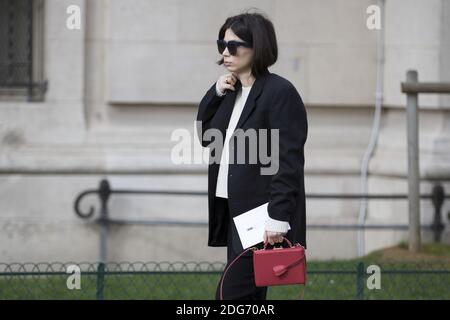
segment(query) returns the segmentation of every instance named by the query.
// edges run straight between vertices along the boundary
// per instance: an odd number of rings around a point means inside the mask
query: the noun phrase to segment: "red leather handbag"
[[[289,244],[289,248],[274,248],[270,250],[267,249],[267,243],[264,244],[264,248],[253,252],[253,258],[255,282],[256,286],[273,286],[282,285],[305,284],[306,280],[306,257],[304,247],[299,244],[292,245],[290,241],[286,238],[283,239]]]
[[[250,247],[245,250],[231,262],[225,270],[220,283],[220,299],[223,300],[223,283],[227,272],[232,265],[244,254],[249,251],[253,251],[253,262],[255,283],[257,287],[266,286],[288,285],[299,284],[306,284],[306,256],[304,247],[297,243],[294,246],[287,238],[283,237],[283,241],[286,241],[290,246],[286,248],[281,247],[279,248],[267,249],[268,242],[265,242],[262,250],[255,247]]]

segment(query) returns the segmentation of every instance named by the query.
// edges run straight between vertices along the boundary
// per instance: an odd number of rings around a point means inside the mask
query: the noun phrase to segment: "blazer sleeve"
[[[269,125],[270,129],[279,129],[279,146],[278,159],[271,159],[278,162],[278,171],[272,175],[270,186],[270,194],[268,206],[268,213],[270,218],[283,221],[288,221],[297,213],[297,208],[296,197],[300,194],[304,197],[304,147],[307,137],[308,126],[306,110],[303,102],[299,94],[293,85],[289,85],[280,90],[275,96],[268,115]]]
[[[216,81],[208,90],[205,95],[200,102],[196,119],[197,121],[196,125],[197,135],[200,142],[203,147],[206,147],[213,141],[205,140],[203,138],[205,131],[211,128],[211,121],[216,113],[219,107],[221,102],[224,98],[225,94],[221,96],[218,95],[216,89]]]

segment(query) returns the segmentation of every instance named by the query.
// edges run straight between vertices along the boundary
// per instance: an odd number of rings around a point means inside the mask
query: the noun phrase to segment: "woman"
[[[220,159],[219,163],[210,160],[208,172],[209,246],[227,246],[227,266],[244,250],[232,218],[251,209],[268,202],[267,208],[269,217],[265,222],[264,241],[273,245],[283,241],[283,236],[306,247],[304,172],[304,146],[307,136],[307,115],[301,97],[291,82],[276,74],[269,72],[267,68],[276,62],[278,53],[276,37],[273,25],[269,19],[258,13],[245,13],[235,16],[229,17],[220,29],[217,42],[218,49],[223,58],[217,64],[223,64],[228,72],[220,77],[209,89],[201,100],[197,116],[197,130],[202,146],[210,148],[210,158]],[[253,275],[252,252],[248,251],[232,265],[226,274],[222,287],[223,299],[266,299],[267,287],[256,287]],[[239,153],[243,151],[235,146],[237,131],[248,132],[252,130],[257,134],[258,147],[263,141],[271,157],[271,166],[277,168],[270,174],[262,174],[267,165],[258,159],[257,163],[249,163],[250,156],[255,152],[253,146],[244,144],[244,154]],[[208,130],[217,130],[225,139],[219,142],[212,139],[206,134]],[[216,299],[220,299],[220,281],[216,291]],[[240,158],[244,157],[244,163],[229,160]],[[268,131],[266,135],[260,134],[264,130]],[[262,248],[263,241],[256,246]],[[221,148],[211,148],[215,144]]]

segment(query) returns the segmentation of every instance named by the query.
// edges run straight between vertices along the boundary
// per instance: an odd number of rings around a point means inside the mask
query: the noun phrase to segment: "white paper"
[[[237,230],[243,247],[245,249],[252,246],[264,241],[265,222],[269,216],[267,208],[269,203],[267,202],[259,206],[237,216],[233,218]]]

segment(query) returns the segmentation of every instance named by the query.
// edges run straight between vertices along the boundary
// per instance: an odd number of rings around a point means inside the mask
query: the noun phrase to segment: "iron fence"
[[[207,196],[207,192],[203,191],[184,191],[162,190],[140,190],[112,189],[108,179],[101,179],[98,189],[91,189],[83,191],[77,196],[74,202],[74,211],[80,218],[87,219],[93,218],[96,212],[95,207],[91,206],[88,211],[81,210],[80,205],[82,201],[86,196],[94,194],[98,195],[100,202],[99,218],[93,220],[100,225],[99,249],[99,262],[107,262],[106,251],[106,245],[109,225],[127,225],[172,226],[195,227],[208,225],[207,221],[197,221],[177,219],[176,220],[164,219],[154,219],[140,220],[111,218],[109,212],[109,200],[113,194],[122,195],[168,195]],[[428,225],[421,225],[420,229],[432,231],[434,242],[440,242],[443,233],[445,229],[442,216],[442,209],[445,199],[450,198],[450,194],[446,194],[442,184],[436,183],[433,187],[431,193],[424,194],[420,194],[420,199],[430,201],[434,208],[434,214],[432,223]],[[374,229],[383,230],[408,230],[409,226],[406,224],[307,224],[308,230],[317,229],[360,230]],[[313,199],[322,199],[326,200],[337,199],[356,199],[379,200],[408,200],[408,194],[306,194],[306,198]],[[450,218],[450,212],[447,216]]]
[[[107,262],[106,251],[107,230],[110,224],[125,225],[129,224],[150,225],[207,226],[207,221],[138,220],[116,219],[110,217],[108,203],[112,194],[149,194],[172,195],[207,196],[207,192],[151,190],[112,190],[108,181],[103,178],[98,189],[82,191],[77,197],[74,204],[76,214],[83,218],[93,218],[96,209],[92,207],[86,212],[80,211],[80,201],[89,194],[98,194],[100,201],[100,216],[94,221],[100,224],[100,258],[98,263],[80,263],[0,264],[0,299],[213,299],[219,279],[225,265],[223,262],[125,262],[119,263]],[[446,257],[436,260],[413,262],[393,262],[379,261],[369,256],[357,260],[321,261],[307,261],[307,285],[270,287],[268,293],[268,299],[350,299],[450,299],[450,258]],[[450,196],[445,194],[443,187],[437,183],[430,194],[422,194],[420,198],[431,200],[435,209],[435,217],[431,225],[422,225],[422,228],[431,230],[435,235],[434,239],[438,242],[445,227],[441,218],[443,201]],[[406,200],[409,195],[310,194],[308,198],[333,199],[393,199]],[[365,229],[407,229],[408,225],[358,225],[308,225],[308,228]],[[80,270],[80,289],[69,289],[68,283],[74,274],[68,273],[70,265]]]
[[[172,299],[198,299],[203,300],[214,299],[216,289],[224,264],[220,262],[179,262],[91,263],[70,263],[8,264],[0,264],[0,299],[140,299],[149,300]],[[397,262],[353,261],[307,262],[307,286],[298,285],[269,287],[268,300],[312,299],[450,299],[450,259],[434,262]],[[77,272],[73,270],[79,270],[79,287],[72,288],[70,284]],[[370,266],[378,267],[379,273],[371,272]]]

